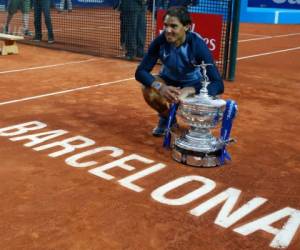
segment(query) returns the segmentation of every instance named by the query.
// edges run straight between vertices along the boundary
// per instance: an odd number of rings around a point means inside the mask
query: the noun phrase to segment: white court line
[[[125,79],[119,80],[114,81],[97,84],[88,86],[71,89],[66,90],[62,91],[54,92],[46,94],[29,97],[13,100],[0,103],[0,107],[1,106],[8,104],[14,103],[31,100],[37,99],[45,97],[51,96],[68,93],[77,91],[82,90],[93,88],[101,86],[109,85],[117,83],[120,83],[126,81],[133,80],[136,78],[129,78]]]
[[[260,40],[264,40],[274,38],[271,36],[264,36],[266,37],[253,38],[242,40],[238,40],[238,43],[245,42],[253,41]]]
[[[45,97],[57,95],[67,93],[74,92],[79,90],[83,90],[97,87],[101,86],[110,85],[116,83],[124,82],[125,81],[133,80],[136,78],[128,78],[126,79],[125,79],[109,82],[92,85],[88,86],[71,89],[62,91],[54,92],[46,94],[35,96],[18,99],[4,102],[0,103],[0,107],[1,106],[9,104],[14,103],[31,100],[38,99]],[[242,57],[237,58],[237,60],[242,60],[246,59],[251,58],[268,55],[285,52],[288,51],[296,50],[300,49],[300,47],[297,47],[293,48],[264,53],[253,55]]]
[[[241,42],[245,42],[257,40],[261,40],[275,38],[284,37],[293,36],[300,35],[300,33],[289,33],[291,34],[287,34],[272,36],[268,36],[256,38],[253,38],[241,40],[237,41],[240,43]]]
[[[98,27],[84,28],[79,28],[81,27],[70,29],[72,28],[60,29],[54,29],[53,31],[54,33],[57,32],[74,31],[75,29],[75,31],[84,30],[93,30],[93,31],[101,29],[109,29],[112,27],[108,26],[96,26]],[[45,30],[42,30],[42,33],[46,33],[49,31]]]
[[[242,60],[246,59],[251,58],[262,56],[269,55],[273,54],[280,53],[288,51],[296,50],[300,49],[300,47],[296,47],[294,48],[293,48],[282,50],[275,51],[269,52],[258,54],[247,56],[242,57],[238,57],[237,60]]]
[[[248,35],[260,37],[268,37],[268,35],[260,35],[248,33],[245,33],[241,32],[240,35]]]
[[[291,36],[300,35],[300,33],[293,33],[289,34],[286,34],[274,36],[274,37],[278,38],[279,37],[284,37]]]
[[[5,71],[0,71],[0,74],[4,74],[11,73],[19,72],[31,70],[42,69],[56,67],[68,65],[73,64],[85,63],[86,62],[98,60],[99,59],[93,58],[89,59],[88,59],[80,61],[73,61],[65,63],[56,64],[41,66],[25,68],[18,69]]]

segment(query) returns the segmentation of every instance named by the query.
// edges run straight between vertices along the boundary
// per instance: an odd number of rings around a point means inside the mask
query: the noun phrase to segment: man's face
[[[177,17],[175,17],[167,15],[164,19],[164,27],[165,35],[167,42],[174,44],[177,46],[181,45],[185,40],[186,34],[187,29],[188,31],[188,26],[184,26],[179,20]]]

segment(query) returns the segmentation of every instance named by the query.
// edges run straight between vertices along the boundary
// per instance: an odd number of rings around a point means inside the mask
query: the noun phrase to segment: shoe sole
[[[163,137],[165,135],[163,134],[151,134],[155,137]]]
[[[153,133],[152,131],[152,135],[155,137],[163,137],[165,135],[165,131],[164,133]]]

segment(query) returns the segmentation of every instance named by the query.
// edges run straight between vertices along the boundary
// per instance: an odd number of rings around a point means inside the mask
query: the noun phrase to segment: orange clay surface
[[[223,99],[231,98],[238,103],[239,113],[231,134],[238,142],[227,147],[233,159],[224,166],[210,169],[187,167],[173,161],[169,151],[162,148],[162,139],[152,137],[151,132],[157,121],[157,116],[145,103],[142,97],[139,84],[133,79],[137,63],[45,49],[19,44],[20,54],[0,57],[0,128],[37,120],[48,125],[44,128],[23,134],[24,135],[62,129],[69,133],[31,147],[23,146],[31,140],[12,141],[10,136],[0,136],[0,249],[59,249],[204,249],[220,250],[268,249],[275,235],[263,230],[258,230],[246,236],[238,233],[233,230],[252,221],[287,207],[300,211],[300,142],[299,133],[300,115],[300,26],[285,26],[242,24],[240,31],[236,78],[234,82],[226,82]],[[255,197],[264,197],[267,202],[226,229],[214,222],[224,203],[218,205],[201,216],[193,216],[189,211],[230,187],[242,191],[239,198],[231,213]],[[150,194],[156,189],[178,178],[191,175],[204,177],[215,182],[216,186],[212,191],[184,205],[177,206],[164,204],[154,199]],[[58,147],[37,151],[33,148],[79,135],[91,139],[96,144],[56,157],[48,155],[63,148]],[[134,167],[131,171],[116,167],[105,171],[114,178],[106,180],[87,171],[122,158],[131,154],[136,154],[152,160],[152,164],[133,160],[126,163]],[[123,154],[113,158],[108,150],[83,158],[77,162],[95,161],[93,166],[77,168],[70,166],[65,159],[95,147],[113,146],[123,150]],[[159,163],[165,164],[165,168],[132,182],[143,189],[139,193],[121,185],[117,181]],[[204,185],[194,180],[165,194],[168,199],[176,199]],[[287,248],[300,250],[300,235],[298,227]],[[288,217],[272,224],[274,228],[282,229]]]

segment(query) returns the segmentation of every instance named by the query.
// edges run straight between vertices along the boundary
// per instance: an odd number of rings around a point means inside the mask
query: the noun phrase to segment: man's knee
[[[165,98],[160,95],[158,91],[151,87],[148,87],[142,86],[142,90],[144,98],[145,99],[147,103],[151,103],[156,102],[164,103],[165,99],[164,101]]]
[[[164,97],[160,95],[158,91],[151,87],[148,87],[142,86],[142,90],[143,94],[145,100],[148,104],[150,106],[157,111],[158,111],[159,114],[167,114],[168,112],[169,106],[167,101]]]

